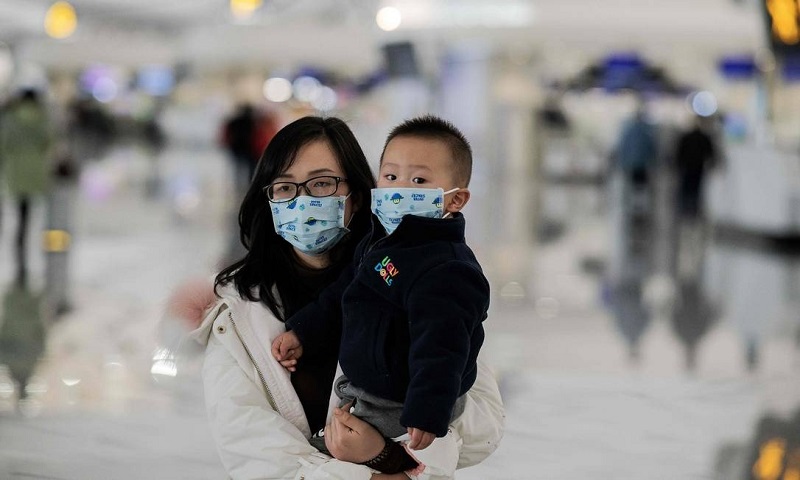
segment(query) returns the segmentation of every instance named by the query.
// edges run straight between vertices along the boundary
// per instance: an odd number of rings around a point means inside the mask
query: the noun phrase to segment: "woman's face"
[[[339,177],[345,179],[346,175],[326,140],[318,140],[305,145],[298,151],[294,161],[289,168],[273,180],[273,182],[287,181],[301,183],[311,178],[327,175]],[[330,257],[326,254],[315,256],[308,255],[295,249],[300,259],[309,266],[316,268],[322,268],[328,265]],[[344,221],[347,226],[352,216],[360,207],[352,195],[346,200]],[[346,196],[350,194],[350,187],[346,181],[341,181],[334,196]],[[301,189],[298,195],[309,195],[305,190]]]

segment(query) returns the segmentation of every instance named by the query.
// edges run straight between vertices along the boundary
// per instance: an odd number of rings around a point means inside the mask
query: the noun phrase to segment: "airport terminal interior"
[[[169,295],[188,280],[209,279],[247,253],[239,238],[238,213],[251,171],[231,150],[230,120],[248,110],[260,152],[279,129],[304,115],[336,116],[352,128],[375,174],[387,134],[397,123],[429,113],[451,121],[469,139],[473,154],[471,198],[464,211],[467,240],[491,285],[491,296],[481,356],[495,373],[506,412],[505,433],[498,449],[480,464],[456,471],[455,479],[614,480],[800,480],[800,0],[217,0],[0,0],[0,479],[151,480],[228,478],[208,422],[202,380],[203,349],[186,336],[190,328],[166,311]],[[27,194],[24,185],[37,170],[20,170],[5,132],[26,95],[40,103],[49,141],[40,184]]]

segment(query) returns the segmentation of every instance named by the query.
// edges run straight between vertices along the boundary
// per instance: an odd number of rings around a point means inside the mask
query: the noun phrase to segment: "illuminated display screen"
[[[769,39],[774,52],[783,54],[790,53],[800,54],[800,0],[763,0],[765,14]]]

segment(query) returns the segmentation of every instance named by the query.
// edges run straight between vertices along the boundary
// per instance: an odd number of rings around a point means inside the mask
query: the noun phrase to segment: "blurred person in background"
[[[78,98],[68,106],[64,115],[57,124],[58,134],[58,141],[52,158],[51,187],[47,196],[47,211],[44,241],[45,259],[45,286],[48,314],[61,315],[72,311],[71,272],[71,252],[74,247],[74,235],[79,189],[79,180],[83,166],[91,159],[98,159],[105,154],[111,142],[113,123],[108,115],[104,113],[96,102],[87,98]]]
[[[709,118],[696,116],[693,128],[679,136],[675,157],[678,182],[677,189],[677,205],[679,229],[678,252],[678,272],[680,278],[694,278],[701,262],[705,240],[703,197],[703,187],[708,171],[717,165],[717,151],[709,131],[711,127]]]
[[[45,285],[48,306],[54,314],[59,315],[69,312],[72,308],[70,273],[70,253],[73,247],[74,231],[78,193],[79,167],[75,158],[66,146],[67,142],[62,142],[54,158],[52,176],[52,187],[47,197],[47,210],[44,242],[45,258]]]
[[[384,475],[375,472],[393,470],[411,458],[400,445],[384,439],[372,426],[341,409],[330,410],[332,386],[337,364],[340,332],[332,336],[326,348],[305,352],[302,370],[290,375],[270,354],[270,342],[285,330],[284,321],[315,298],[323,288],[332,283],[352,259],[355,246],[367,233],[370,223],[370,190],[376,185],[365,157],[351,130],[338,118],[304,117],[283,128],[267,146],[239,212],[240,236],[247,252],[244,258],[223,269],[216,278],[214,291],[180,295],[193,302],[172,301],[172,315],[189,320],[196,328],[190,335],[206,349],[203,376],[207,408],[213,433],[224,466],[231,478],[312,478],[347,479],[407,478],[404,474]],[[297,248],[278,235],[265,189],[276,181],[296,183],[298,194],[311,195],[309,184],[322,175],[334,187],[326,192],[312,191],[319,198],[338,196],[333,218],[314,224],[321,228],[310,233],[316,240],[324,237],[325,248],[312,254]],[[468,393],[464,414],[450,426],[463,441],[460,452],[459,468],[482,462],[497,446],[503,431],[503,409],[497,385],[489,370],[479,362],[478,380]],[[337,459],[322,455],[309,442],[312,433],[325,427],[325,444]]]
[[[707,171],[717,165],[717,155],[715,145],[709,132],[710,126],[710,120],[700,116],[695,116],[693,128],[683,133],[679,138],[675,157],[679,183],[678,188],[678,210],[682,219],[693,221],[702,218],[703,212],[702,199],[703,185]]]
[[[638,211],[645,211],[649,208],[648,189],[650,185],[650,177],[656,158],[657,151],[656,134],[653,125],[648,121],[645,101],[640,98],[633,116],[623,123],[616,150],[618,168],[624,173],[626,189],[630,194],[625,196],[626,204]]]
[[[113,141],[115,133],[115,119],[105,111],[100,103],[90,97],[79,97],[69,105],[66,130],[69,143],[69,149],[78,166],[85,164],[88,160],[98,160],[106,154]]]
[[[16,238],[16,280],[20,285],[24,285],[28,274],[26,253],[31,204],[35,197],[46,194],[49,184],[49,153],[53,144],[53,138],[47,111],[36,90],[32,89],[24,89],[19,96],[10,103],[0,125],[0,155],[4,160],[4,176],[18,211],[18,228]]]
[[[256,154],[256,161],[252,166],[251,179],[254,174],[257,164],[268,144],[280,129],[281,125],[279,116],[275,111],[263,109],[257,112],[256,121],[255,137],[253,139],[254,147]]]
[[[247,190],[254,175],[259,159],[267,146],[278,130],[279,126],[276,115],[271,112],[259,113],[249,102],[240,105],[234,115],[226,120],[221,131],[221,144],[227,149],[233,166],[234,184],[234,197],[238,203],[241,197]],[[229,228],[229,232],[226,250],[222,260],[222,264],[229,264],[242,258],[246,253],[239,239],[238,226],[234,224]]]
[[[145,181],[145,193],[148,198],[157,198],[161,191],[160,157],[167,144],[167,138],[165,133],[158,120],[158,115],[155,111],[150,117],[145,120],[141,128],[142,143],[150,165],[149,172]]]
[[[234,168],[234,183],[237,193],[244,190],[252,177],[258,157],[253,144],[256,128],[256,119],[254,107],[249,102],[238,106],[233,115],[225,121],[221,134],[221,143],[227,149]]]

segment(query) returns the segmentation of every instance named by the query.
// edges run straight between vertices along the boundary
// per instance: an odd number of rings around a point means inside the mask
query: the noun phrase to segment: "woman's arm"
[[[207,411],[212,431],[223,465],[231,479],[306,479],[325,478],[334,480],[367,480],[372,478],[372,471],[367,467],[333,459],[316,451],[298,429],[271,408],[261,387],[252,381],[234,357],[229,348],[234,348],[235,344],[226,345],[212,333],[206,348],[203,371],[203,377]]]
[[[388,472],[386,477],[372,477],[376,478],[408,478],[403,472],[411,472],[415,475],[419,475],[420,465],[416,459],[412,457],[400,443],[384,438],[378,430],[368,423],[349,413],[348,409],[349,404],[342,408],[335,408],[329,424],[325,427],[325,439],[326,447],[336,458],[366,465],[381,472]],[[426,478],[433,480],[438,477],[429,474]],[[443,478],[451,479],[452,473]],[[457,455],[454,449],[452,457]],[[451,470],[455,469],[455,463]]]

